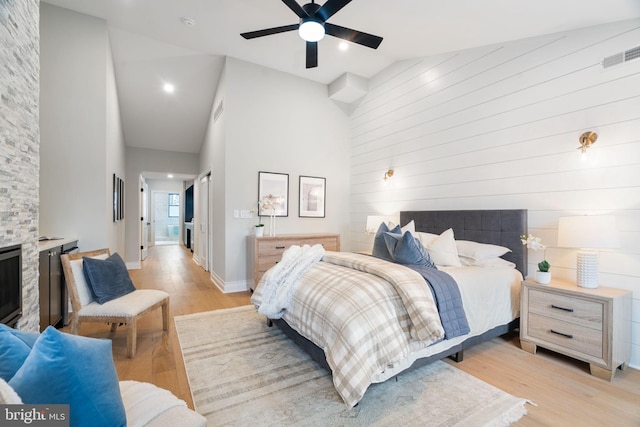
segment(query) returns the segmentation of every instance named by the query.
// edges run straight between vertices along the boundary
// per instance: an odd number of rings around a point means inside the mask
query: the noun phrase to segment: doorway
[[[154,245],[172,245],[179,244],[180,218],[181,198],[179,193],[166,192],[154,190],[152,200],[153,211]]]

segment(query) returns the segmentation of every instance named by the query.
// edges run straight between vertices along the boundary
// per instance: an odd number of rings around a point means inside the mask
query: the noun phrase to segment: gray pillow
[[[427,251],[417,238],[413,237],[411,233],[407,231],[401,235],[387,232],[383,234],[386,245],[393,262],[405,265],[419,265],[431,268],[436,268]]]
[[[401,235],[401,229],[399,225],[390,231],[386,223],[382,222],[379,227],[374,238],[372,253],[373,256],[390,261],[393,261],[390,253],[385,242],[384,233],[392,233],[396,234]]]
[[[101,304],[125,295],[136,290],[130,278],[125,264],[121,257],[115,253],[108,258],[104,260],[93,258],[83,257],[83,270],[88,284],[94,298],[97,302]]]

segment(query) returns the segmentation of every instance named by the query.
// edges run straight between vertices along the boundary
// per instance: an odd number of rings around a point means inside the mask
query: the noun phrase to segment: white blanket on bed
[[[282,317],[285,311],[291,304],[295,286],[312,265],[320,261],[326,252],[321,244],[312,246],[306,245],[302,247],[293,245],[284,252],[281,260],[264,274],[252,297],[251,302],[258,307],[259,313],[273,319],[278,319]]]

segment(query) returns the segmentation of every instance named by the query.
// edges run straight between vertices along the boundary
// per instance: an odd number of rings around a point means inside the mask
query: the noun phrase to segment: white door
[[[145,260],[148,256],[149,226],[148,208],[149,204],[149,191],[148,184],[144,180],[144,178],[141,178],[140,206],[141,218],[140,231],[141,229],[141,261]]]
[[[199,256],[199,264],[205,271],[209,271],[209,244],[210,240],[209,235],[209,220],[210,216],[209,209],[209,190],[211,175],[209,174],[200,179],[198,211],[198,238],[197,240]]]

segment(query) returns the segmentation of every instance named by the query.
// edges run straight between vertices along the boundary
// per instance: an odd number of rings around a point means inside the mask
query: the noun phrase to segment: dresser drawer
[[[538,314],[565,322],[569,322],[598,330],[602,330],[604,311],[604,304],[601,302],[583,299],[578,297],[571,297],[533,289],[529,289],[529,312]]]
[[[599,359],[603,358],[603,334],[602,330],[598,330],[533,313],[529,313],[528,334],[531,337],[591,356]]]

